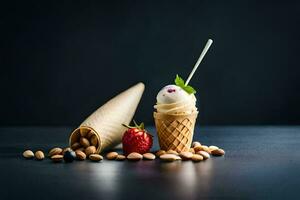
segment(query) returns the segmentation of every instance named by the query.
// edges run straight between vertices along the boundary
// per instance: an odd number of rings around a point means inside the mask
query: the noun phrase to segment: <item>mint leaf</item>
[[[181,87],[185,85],[185,83],[183,79],[177,74],[176,76],[175,83],[177,86]]]
[[[196,92],[196,90],[191,86],[187,85],[186,87],[185,82],[177,73],[175,80],[175,84],[179,87],[180,87],[184,90],[189,94],[195,94]]]
[[[186,86],[183,88],[187,93],[191,94],[195,94],[196,92],[196,90],[191,86]]]

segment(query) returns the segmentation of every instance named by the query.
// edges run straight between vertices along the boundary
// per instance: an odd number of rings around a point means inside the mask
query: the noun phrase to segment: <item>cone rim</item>
[[[153,113],[153,117],[156,119],[171,118],[182,118],[186,117],[188,118],[193,117],[197,117],[199,112],[197,111],[194,112],[189,114],[171,114],[161,113],[154,111]]]
[[[73,138],[77,136],[75,135],[81,130],[79,129],[83,129],[84,128],[94,132],[98,140],[98,146],[96,150],[96,153],[100,153],[102,149],[101,149],[102,147],[101,138],[98,132],[95,131],[92,127],[86,126],[80,126],[78,127],[72,131],[72,132],[69,137],[69,146],[71,147],[73,143]]]

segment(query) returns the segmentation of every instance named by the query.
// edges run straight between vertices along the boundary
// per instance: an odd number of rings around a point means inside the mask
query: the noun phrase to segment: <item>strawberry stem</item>
[[[129,129],[131,128],[135,128],[134,127],[124,124],[121,125]]]
[[[144,123],[143,122],[139,125],[140,129],[144,130],[145,128]]]
[[[139,126],[133,118],[133,122],[136,127],[140,127]]]
[[[122,124],[123,126],[129,129],[132,128],[136,128],[140,130],[145,130],[145,126],[143,122],[139,125],[137,124],[135,120],[133,120],[134,126],[126,125],[127,124]]]

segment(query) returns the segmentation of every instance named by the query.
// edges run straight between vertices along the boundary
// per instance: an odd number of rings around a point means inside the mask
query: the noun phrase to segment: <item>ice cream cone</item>
[[[199,112],[195,112],[191,114],[180,115],[176,114],[166,114],[162,113],[154,112],[154,118],[157,132],[159,141],[160,148],[163,150],[174,150],[178,152],[187,151],[190,149],[193,137],[195,123],[198,113]]]
[[[93,113],[85,120],[81,124],[81,125],[72,132],[69,141],[71,147],[73,143],[78,141],[82,134],[86,135],[89,131],[94,133],[98,139],[97,152],[98,153],[111,148],[121,143],[122,136],[126,129],[122,124],[129,124],[133,117],[142,95],[145,87],[143,83],[139,83],[126,90],[110,100],[102,106]]]

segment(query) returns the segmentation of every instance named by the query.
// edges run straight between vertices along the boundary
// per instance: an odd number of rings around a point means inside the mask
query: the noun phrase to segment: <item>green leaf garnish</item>
[[[191,86],[187,85],[186,86],[184,81],[177,73],[175,80],[175,84],[180,87],[184,90],[189,94],[195,94],[196,92],[196,90]]]
[[[193,94],[197,92],[196,91],[192,86],[185,86],[184,90],[188,92],[189,94]]]
[[[185,83],[183,79],[177,74],[176,76],[175,83],[177,86],[181,87],[185,85]]]

